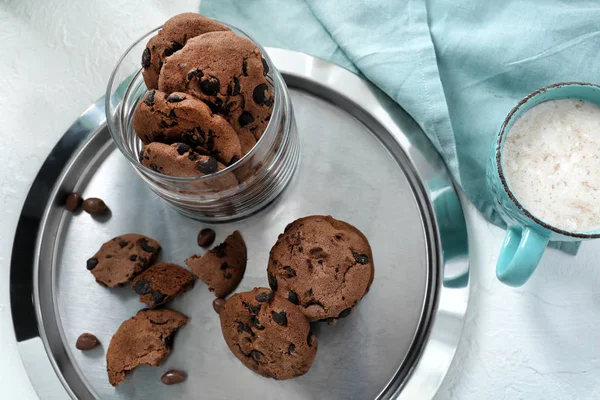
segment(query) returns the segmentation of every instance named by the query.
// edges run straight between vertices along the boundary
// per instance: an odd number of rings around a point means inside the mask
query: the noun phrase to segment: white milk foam
[[[600,228],[600,107],[582,100],[564,99],[544,102],[525,112],[511,127],[505,140],[502,158],[503,171],[510,190],[524,207],[535,216],[552,226],[570,231],[581,232],[592,231]]]

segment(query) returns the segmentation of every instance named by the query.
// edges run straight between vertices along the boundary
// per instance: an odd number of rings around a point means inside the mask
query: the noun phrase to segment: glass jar
[[[106,112],[108,128],[116,146],[127,159],[139,177],[147,184],[150,189],[186,216],[209,222],[220,222],[243,218],[260,210],[274,200],[285,188],[294,174],[299,158],[299,140],[288,89],[280,73],[272,63],[267,53],[257,42],[237,28],[224,24],[237,34],[252,41],[261,52],[269,67],[267,78],[274,88],[274,102],[272,114],[264,133],[253,148],[237,162],[216,173],[200,177],[180,177],[164,175],[145,166],[137,159],[143,144],[133,129],[133,116],[138,104],[148,91],[143,80],[140,60],[147,43],[161,28],[153,30],[136,41],[119,60],[109,80],[106,95]]]

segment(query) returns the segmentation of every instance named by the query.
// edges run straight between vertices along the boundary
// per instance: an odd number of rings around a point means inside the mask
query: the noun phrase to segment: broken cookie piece
[[[195,255],[184,261],[189,266],[196,277],[209,285],[209,290],[214,291],[216,297],[222,298],[228,295],[236,288],[243,277],[246,268],[247,258],[247,251],[245,243],[240,233],[236,231],[225,239],[225,241],[201,256]]]
[[[161,262],[152,266],[138,276],[132,281],[131,285],[134,290],[140,297],[140,301],[146,304],[151,308],[163,305],[176,296],[188,290],[193,287],[196,278],[187,270],[176,264],[171,263]]]
[[[106,355],[108,379],[111,385],[116,386],[124,381],[127,373],[143,363],[152,366],[159,366],[170,353],[173,345],[174,336],[178,329],[187,324],[189,318],[181,313],[168,309],[150,310],[146,309],[140,311],[133,317],[123,322],[112,338]]]
[[[86,261],[86,268],[93,274],[97,282],[110,288],[127,283],[138,274],[146,269],[153,264],[161,248],[160,244],[154,239],[138,234],[124,234],[116,237],[103,244],[96,254]]]

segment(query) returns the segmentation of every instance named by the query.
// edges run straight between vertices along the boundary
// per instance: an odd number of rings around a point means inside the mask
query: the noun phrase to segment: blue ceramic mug
[[[496,273],[499,280],[508,285],[517,287],[523,285],[529,278],[537,267],[545,249],[550,241],[575,241],[600,237],[600,230],[589,232],[575,232],[557,228],[541,220],[526,209],[513,194],[504,176],[502,163],[503,151],[506,134],[514,123],[524,112],[545,101],[570,98],[583,100],[600,105],[600,86],[587,83],[573,82],[555,84],[535,91],[523,99],[513,108],[504,121],[499,132],[487,165],[487,183],[497,210],[507,224],[507,233],[497,263]]]

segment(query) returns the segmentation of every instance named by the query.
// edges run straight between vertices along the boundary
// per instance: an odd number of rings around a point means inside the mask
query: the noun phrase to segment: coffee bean
[[[313,343],[315,338],[313,333],[311,332],[309,332],[307,339],[307,343],[309,347],[312,347]]]
[[[242,65],[242,70],[243,76],[248,76],[247,69],[247,59],[244,59]]]
[[[86,264],[86,268],[91,271],[92,270],[96,267],[98,263],[98,259],[94,258],[91,258],[87,260]]]
[[[353,257],[354,255],[355,261],[359,264],[368,264],[369,262],[369,258],[368,256],[363,254],[359,254],[355,252],[353,252]]]
[[[165,300],[166,296],[167,295],[165,295],[159,291],[152,291],[152,300],[155,305],[157,305],[161,303]]]
[[[213,308],[217,314],[219,314],[222,307],[225,304],[226,300],[221,298],[216,298],[213,302]]]
[[[184,143],[177,143],[177,151],[179,155],[182,155],[191,150],[191,147],[188,145]]]
[[[76,342],[76,348],[83,351],[90,350],[96,348],[100,343],[96,336],[92,334],[88,333],[82,333],[78,338]]]
[[[288,294],[288,300],[294,304],[297,305],[299,304],[299,300],[297,294],[293,291],[289,291]]]
[[[261,59],[263,66],[263,75],[267,75],[269,71],[269,67],[267,61],[266,62],[265,58],[261,57]]]
[[[203,75],[202,71],[198,69],[194,69],[194,70],[189,71],[187,75],[187,79],[188,81],[193,79],[194,77],[198,76],[198,78],[201,78]]]
[[[210,96],[215,96],[219,93],[220,87],[220,83],[218,79],[219,78],[212,77],[208,77],[208,78],[200,83],[200,89],[205,95]]]
[[[276,291],[278,287],[278,283],[276,278],[272,273],[268,272],[268,281],[270,286],[273,291]]]
[[[218,169],[218,163],[216,159],[212,157],[208,156],[199,160],[198,161],[196,165],[197,170],[206,175],[211,174],[217,171]]]
[[[150,245],[147,239],[145,238],[141,240],[140,246],[143,251],[152,253],[156,251],[156,248]]]
[[[174,93],[172,93],[167,97],[166,101],[171,103],[175,103],[183,101],[186,98]]]
[[[294,269],[289,266],[284,266],[283,269],[284,270],[287,272],[286,276],[288,277],[292,277],[296,276],[296,271]]]
[[[143,68],[148,68],[151,64],[151,53],[149,48],[145,48],[142,55],[141,64]]]
[[[66,198],[65,203],[65,208],[69,211],[73,211],[77,210],[80,206],[83,200],[79,194],[74,192],[69,194]]]
[[[260,363],[264,362],[264,354],[257,350],[252,350],[250,354],[250,355],[256,362]]]
[[[152,107],[154,104],[155,91],[153,90],[151,90],[146,96],[144,100],[144,102],[147,106]]]
[[[200,247],[208,247],[213,244],[213,243],[215,239],[216,235],[215,231],[209,228],[205,228],[201,230],[200,231],[197,237],[197,242]]]
[[[98,198],[87,198],[83,203],[83,209],[88,213],[93,215],[97,215],[102,214],[107,211],[107,207],[103,200],[102,200]]]
[[[272,312],[273,321],[282,326],[287,326],[287,315],[285,311],[282,311],[278,313],[276,312]]]
[[[242,127],[246,126],[254,122],[254,118],[249,112],[245,111],[243,111],[239,117],[238,120],[239,125]]]
[[[151,292],[151,289],[150,282],[146,280],[142,279],[135,283],[133,290],[139,295],[143,295],[147,294]]]
[[[266,94],[268,91],[268,85],[264,84],[262,84],[257,85],[253,91],[253,99],[256,104],[263,104],[267,99]]]
[[[352,308],[348,308],[344,310],[338,315],[338,318],[344,318],[350,315],[352,310]]]
[[[188,375],[184,372],[179,370],[170,370],[166,372],[161,376],[161,382],[166,385],[172,385],[181,383],[185,381]]]

